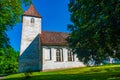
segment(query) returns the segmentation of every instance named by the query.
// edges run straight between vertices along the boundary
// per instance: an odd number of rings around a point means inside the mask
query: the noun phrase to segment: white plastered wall
[[[44,46],[42,47],[43,53],[42,52],[43,56],[43,66],[42,70],[58,69],[64,68],[68,68],[81,67],[85,66],[82,62],[78,61],[80,60],[78,59],[76,54],[74,54],[74,61],[68,61],[68,56],[67,51],[68,53],[68,47],[64,46]],[[57,62],[56,59],[56,49],[59,48],[63,50],[63,61],[61,62]],[[51,60],[45,59],[46,56],[48,56],[47,49],[51,49]]]

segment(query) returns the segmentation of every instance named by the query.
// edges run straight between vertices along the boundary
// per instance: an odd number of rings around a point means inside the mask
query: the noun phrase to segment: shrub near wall
[[[18,71],[18,58],[19,52],[15,51],[12,47],[11,47],[4,49],[0,49],[0,74],[6,74],[17,73]]]

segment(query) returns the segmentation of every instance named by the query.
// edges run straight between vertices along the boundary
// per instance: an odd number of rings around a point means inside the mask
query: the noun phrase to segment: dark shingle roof
[[[42,18],[41,16],[37,11],[34,6],[34,5],[31,4],[31,5],[27,11],[25,11],[23,15],[30,16],[32,16]]]
[[[47,32],[43,31],[40,36],[42,44],[42,45],[55,46],[67,46],[68,44],[66,40],[66,38],[67,38],[69,34],[68,33],[58,32]]]

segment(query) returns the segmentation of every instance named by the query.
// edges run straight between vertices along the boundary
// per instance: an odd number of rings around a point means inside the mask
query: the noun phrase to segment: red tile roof
[[[58,32],[44,32],[46,31],[42,32],[40,36],[42,44],[42,45],[53,46],[67,46],[68,44],[66,40],[66,38],[67,38],[69,34],[68,33]]]
[[[34,6],[35,5],[30,4],[32,5],[27,9],[29,10],[25,11],[23,15],[30,16],[32,16],[42,18],[41,16],[37,11]]]

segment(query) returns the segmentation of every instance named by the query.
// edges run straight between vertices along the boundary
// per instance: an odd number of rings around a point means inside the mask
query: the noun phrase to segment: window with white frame
[[[63,61],[63,53],[62,49],[57,49],[56,52],[56,61],[59,62]]]
[[[51,49],[50,48],[46,48],[45,51],[44,55],[45,53],[45,60],[51,60]]]
[[[68,50],[68,61],[74,61],[74,56],[73,52],[69,49]]]

